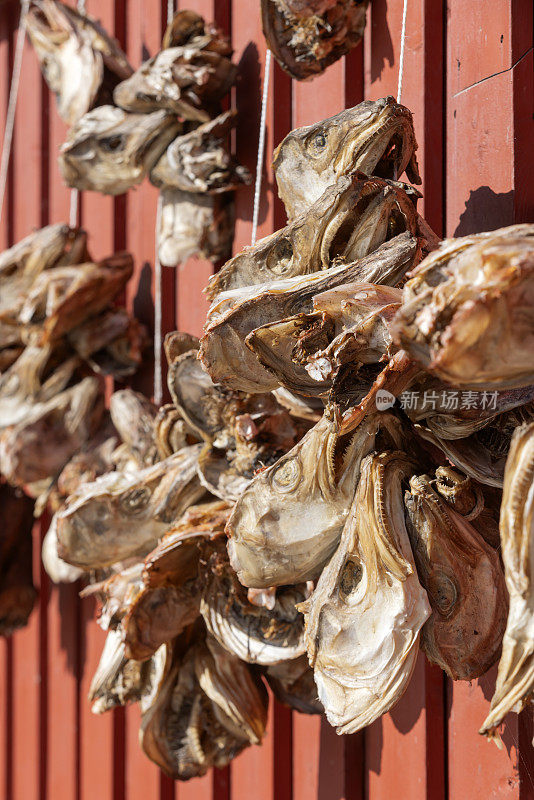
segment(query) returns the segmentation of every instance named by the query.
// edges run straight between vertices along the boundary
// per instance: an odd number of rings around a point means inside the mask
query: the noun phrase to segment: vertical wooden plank
[[[274,791],[274,779],[273,770],[275,741],[273,735],[273,705],[271,701],[269,712],[267,730],[261,746],[252,746],[248,748],[232,762],[231,771],[231,794],[232,800],[240,800],[251,797],[255,800],[277,800]]]
[[[0,644],[0,791],[7,799],[11,799],[12,783],[12,646],[9,640],[2,638]],[[9,88],[12,67],[13,15],[10,9],[6,7],[0,17],[0,74],[2,78],[0,82],[0,130],[4,131],[7,111]],[[7,183],[3,211],[0,220],[0,246],[2,250],[9,246],[9,222],[8,218],[11,214],[11,203],[10,182]]]
[[[447,79],[447,230],[449,234],[462,235],[507,225],[516,220],[531,219],[533,205],[532,190],[525,177],[530,169],[525,141],[532,135],[533,90],[532,85],[532,49],[533,41],[532,4],[525,2],[508,3],[502,0],[493,4],[491,10],[480,0],[472,0],[468,7],[455,0],[449,0],[447,37],[449,73]],[[523,736],[526,717],[509,716],[505,722],[502,736],[505,747],[498,754],[476,733],[488,710],[496,675],[496,667],[480,680],[471,684],[456,683],[449,686],[449,783],[451,800],[462,797],[475,786],[482,797],[507,799],[534,796],[532,753]]]
[[[12,800],[34,800],[39,794],[41,759],[46,757],[46,742],[41,741],[41,634],[41,623],[40,611],[38,603],[30,618],[28,626],[14,635],[12,644],[13,658],[13,713],[12,736],[13,779]],[[15,128],[13,142],[12,162],[13,174],[13,237],[16,242],[40,225],[42,193],[40,158],[42,127],[42,111],[41,74],[26,40],[24,50]],[[34,558],[34,582],[37,589],[40,584],[39,554],[40,550],[40,526],[35,524],[33,534]],[[15,13],[17,24],[19,11],[17,7]],[[24,101],[31,96],[32,102]]]

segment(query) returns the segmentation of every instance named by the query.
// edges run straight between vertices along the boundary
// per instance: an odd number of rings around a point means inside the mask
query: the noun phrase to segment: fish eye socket
[[[274,275],[283,275],[287,273],[291,266],[293,255],[293,248],[291,242],[287,239],[284,238],[275,245],[268,254],[266,260],[266,266]]]
[[[100,146],[104,151],[109,152],[113,152],[117,150],[121,147],[122,143],[122,136],[116,135],[114,136],[106,137],[100,141]]]
[[[123,510],[127,513],[136,513],[142,510],[147,506],[151,496],[150,491],[146,488],[136,488],[128,491],[123,494],[120,499],[120,504]]]
[[[284,493],[293,491],[299,485],[302,472],[298,458],[286,459],[273,473],[271,479],[271,483],[276,490]]]
[[[458,596],[458,590],[455,582],[451,577],[440,571],[436,571],[429,576],[428,583],[428,592],[432,600],[432,606],[444,617],[448,617],[454,609]]]
[[[326,137],[324,131],[319,131],[310,137],[307,142],[307,148],[310,155],[315,156],[320,156],[323,152],[326,145]]]
[[[340,588],[341,594],[347,597],[353,593],[357,588],[361,580],[363,573],[362,565],[352,560],[348,560],[344,565],[341,573],[340,582]]]

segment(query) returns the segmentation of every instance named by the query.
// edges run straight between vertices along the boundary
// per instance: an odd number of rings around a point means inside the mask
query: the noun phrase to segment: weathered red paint
[[[532,712],[506,720],[502,752],[480,738],[477,730],[487,710],[495,671],[472,685],[447,682],[440,671],[419,659],[410,688],[396,708],[368,730],[350,737],[337,737],[324,720],[302,716],[273,703],[265,743],[244,753],[230,767],[184,785],[175,785],[144,757],[138,745],[139,712],[137,707],[94,718],[85,695],[105,637],[94,622],[92,602],[78,600],[76,587],[50,587],[38,568],[36,551],[36,582],[41,581],[41,602],[27,629],[0,645],[0,796],[6,800],[153,800],[362,800],[490,800],[533,800]],[[437,233],[452,235],[534,218],[534,188],[530,165],[534,128],[533,10],[531,0],[441,0],[413,0],[408,6],[403,102],[414,111],[424,195],[421,208]],[[259,237],[285,224],[284,211],[276,196],[270,163],[272,150],[292,127],[310,123],[369,98],[397,93],[402,3],[373,0],[364,44],[311,83],[295,84],[273,62],[268,107]],[[26,44],[11,172],[4,216],[0,223],[0,246],[7,246],[39,225],[68,219],[69,195],[57,172],[57,151],[66,131],[40,78],[33,53]],[[124,246],[135,254],[136,270],[125,300],[152,330],[154,239],[157,191],[146,181],[125,199],[82,195],[80,215],[97,258]],[[231,34],[241,77],[231,99],[241,114],[235,138],[238,157],[255,173],[265,49],[257,5],[241,0],[180,0],[180,8],[193,7]],[[88,0],[88,7],[121,41],[135,67],[158,48],[166,18],[167,0]],[[213,270],[211,263],[192,259],[176,270],[163,268],[163,331],[179,327],[200,335],[207,305],[200,291]],[[0,131],[4,124],[18,2],[11,0],[0,4]],[[253,186],[236,193],[236,251],[250,243]],[[151,394],[153,381],[150,358],[133,385]]]

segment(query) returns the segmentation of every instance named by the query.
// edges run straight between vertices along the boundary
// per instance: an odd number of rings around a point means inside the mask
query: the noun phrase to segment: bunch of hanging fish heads
[[[46,79],[58,99],[59,113],[71,126],[59,157],[60,170],[68,187],[114,195],[121,194],[141,183],[146,176],[161,192],[159,255],[162,265],[174,266],[195,254],[216,261],[230,257],[235,216],[232,190],[250,182],[250,173],[230,155],[226,142],[238,116],[235,111],[222,112],[221,102],[236,80],[238,68],[231,61],[232,50],[227,38],[213,25],[208,25],[195,11],[179,11],[165,32],[161,50],[134,72],[118,44],[91,18],[56,0],[31,0],[26,25]]]
[[[90,446],[105,427],[104,396],[101,376],[108,375],[122,380],[138,369],[147,340],[145,328],[116,302],[134,271],[131,254],[122,252],[96,262],[88,253],[86,232],[56,223],[36,231],[0,255],[0,477],[9,483],[0,484],[0,633],[6,635],[25,624],[33,606],[31,535],[33,516],[41,514],[62,470]],[[37,499],[35,510],[29,498]],[[21,547],[12,547],[17,539]]]
[[[101,600],[99,620],[108,637],[90,692],[95,713],[136,701],[142,709],[141,742],[145,753],[172,776],[185,780],[227,763],[246,747],[261,741],[266,725],[269,686],[278,699],[305,713],[323,713],[340,734],[358,731],[394,706],[408,686],[420,648],[454,680],[473,680],[500,659],[495,697],[481,731],[493,737],[508,710],[520,711],[534,692],[533,482],[534,468],[534,225],[521,225],[441,243],[417,211],[419,177],[412,117],[408,109],[388,98],[366,102],[316,124],[290,132],[274,153],[274,170],[288,225],[237,254],[211,279],[206,290],[211,303],[202,340],[178,331],[167,336],[168,384],[173,402],[158,408],[130,389],[112,394],[108,434],[92,437],[55,480],[47,496],[54,514],[42,554],[54,581],[90,578],[85,593]],[[243,169],[212,144],[221,121],[211,110],[235,77],[224,41],[197,16],[181,11],[167,31],[163,50],[135,73],[114,81],[114,106],[97,104],[101,81],[63,147],[62,166],[69,185],[106,191],[150,175],[172,190],[206,198],[245,180]],[[32,9],[59,8],[57,1],[33,0]],[[297,13],[299,2],[276,3]],[[77,31],[88,19],[72,17]]]

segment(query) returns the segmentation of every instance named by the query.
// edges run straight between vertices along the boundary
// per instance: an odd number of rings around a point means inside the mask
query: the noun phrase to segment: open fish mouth
[[[335,162],[336,168],[340,173],[344,172],[349,164],[353,164],[353,169],[360,169],[367,174],[382,178],[397,180],[406,167],[410,180],[417,185],[421,183],[414,155],[404,168],[402,163],[406,160],[407,152],[415,143],[411,134],[412,116],[410,110],[398,104],[393,105],[388,102],[384,109],[378,114],[376,119],[357,136],[352,140],[353,133],[349,131],[346,135],[338,156]]]
[[[367,249],[364,244],[372,235],[372,231],[378,218],[372,207],[373,200],[387,199],[388,194],[393,195],[393,191],[387,187],[380,191],[376,191],[377,186],[371,183],[369,187],[365,187],[359,200],[354,204],[352,195],[341,196],[330,214],[330,220],[327,224],[321,241],[320,256],[321,263],[324,269],[329,268],[339,258],[345,263],[349,263],[367,254]],[[388,220],[386,237],[379,243],[387,242],[395,236],[408,230],[405,218],[399,209],[389,209],[395,202],[392,196],[392,203],[385,203],[385,207],[388,208],[390,219]],[[377,209],[379,217],[384,214],[385,209]]]

